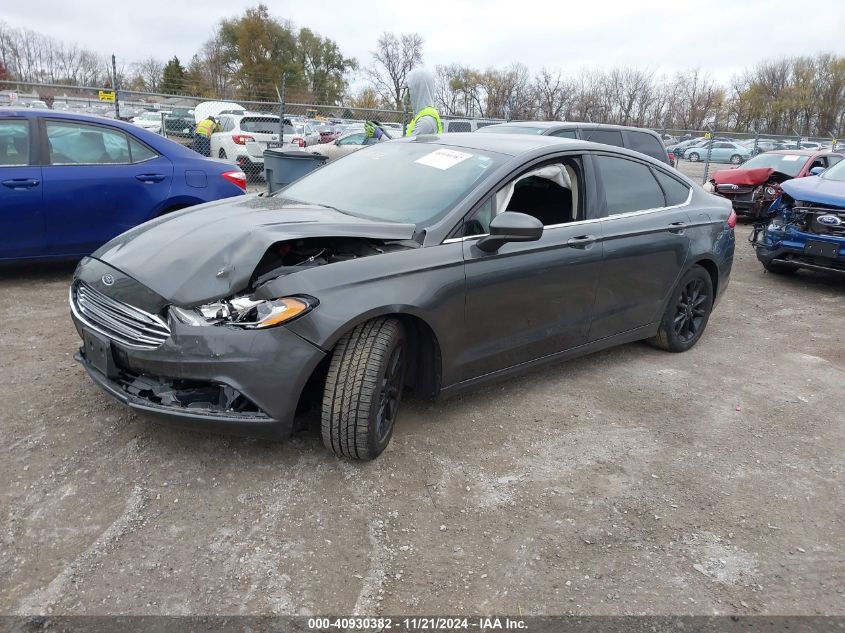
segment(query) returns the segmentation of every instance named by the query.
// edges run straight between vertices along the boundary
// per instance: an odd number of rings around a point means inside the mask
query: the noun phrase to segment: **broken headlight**
[[[311,297],[293,296],[267,300],[255,300],[248,297],[237,297],[230,300],[222,300],[199,307],[193,310],[171,307],[171,313],[182,322],[191,325],[232,325],[248,329],[261,329],[283,324],[308,312],[318,304],[317,300]]]

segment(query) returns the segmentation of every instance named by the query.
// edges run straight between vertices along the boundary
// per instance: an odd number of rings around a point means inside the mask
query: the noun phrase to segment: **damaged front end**
[[[845,206],[823,204],[795,199],[784,191],[772,205],[768,213],[767,222],[756,223],[748,239],[756,251],[757,256],[766,269],[772,272],[791,272],[800,268],[845,274]]]
[[[793,177],[769,168],[743,170],[726,170],[715,172],[708,184],[711,192],[724,197],[730,200],[734,209],[737,214],[755,219],[766,219],[770,205],[781,195],[781,183]]]
[[[262,288],[268,283],[289,275],[328,265],[352,261],[366,257],[421,247],[418,242],[411,240],[390,241],[356,237],[321,238],[288,240],[272,244],[263,255],[252,274],[246,287],[234,295],[190,309],[171,307],[171,314],[184,323],[191,325],[225,325],[249,329],[262,329],[282,324],[304,315],[319,305],[318,298],[307,295],[300,295],[266,298],[259,297]]]
[[[306,387],[327,354],[322,348],[283,326],[319,308],[319,298],[306,293],[273,291],[284,277],[305,274],[314,269],[419,247],[417,241],[352,236],[295,238],[273,242],[255,255],[237,290],[215,300],[177,304],[123,271],[92,256],[81,261],[70,290],[70,308],[82,342],[77,358],[97,385],[119,401],[137,410],[164,417],[171,423],[191,427],[202,421],[203,428],[231,433],[280,438],[290,434],[296,412],[302,409]]]

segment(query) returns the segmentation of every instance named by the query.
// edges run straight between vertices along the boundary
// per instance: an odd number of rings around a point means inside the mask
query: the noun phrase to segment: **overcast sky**
[[[567,1],[507,0],[424,0],[420,2],[388,0],[277,1],[267,2],[273,15],[307,27],[338,42],[343,52],[368,65],[376,37],[384,31],[421,33],[423,40],[426,66],[456,62],[482,68],[506,66],[518,60],[534,70],[544,66],[574,72],[581,68],[607,68],[616,65],[631,65],[666,72],[699,67],[719,81],[727,81],[735,72],[762,59],[811,54],[822,51],[845,54],[845,0],[695,0],[652,1],[648,0]],[[164,59],[176,55],[186,62],[213,31],[218,20],[236,16],[257,2],[234,0],[206,0],[188,3],[171,0],[144,0],[130,3],[117,0],[47,0],[23,1],[9,0],[0,12],[0,18],[11,26],[26,27],[117,57],[129,63],[151,55]]]

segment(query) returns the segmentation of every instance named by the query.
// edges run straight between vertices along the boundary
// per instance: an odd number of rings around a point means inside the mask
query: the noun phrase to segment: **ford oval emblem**
[[[830,214],[818,216],[817,220],[819,223],[828,226],[838,226],[842,224],[842,220],[838,216]]]
[[[108,273],[103,275],[101,279],[103,284],[107,286],[111,286],[113,285],[115,280],[113,276],[112,275]]]

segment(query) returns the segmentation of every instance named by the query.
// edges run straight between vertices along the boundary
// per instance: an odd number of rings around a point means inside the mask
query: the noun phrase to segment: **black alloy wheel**
[[[694,346],[701,337],[708,323],[714,300],[714,287],[709,272],[701,266],[695,265],[685,273],[677,285],[666,307],[656,335],[650,342],[661,349],[674,352],[683,352]]]
[[[704,285],[701,279],[696,278],[689,281],[682,291],[676,306],[676,313],[673,323],[673,329],[680,340],[687,342],[692,340],[699,335],[707,316],[706,308],[709,298],[704,290]]]

